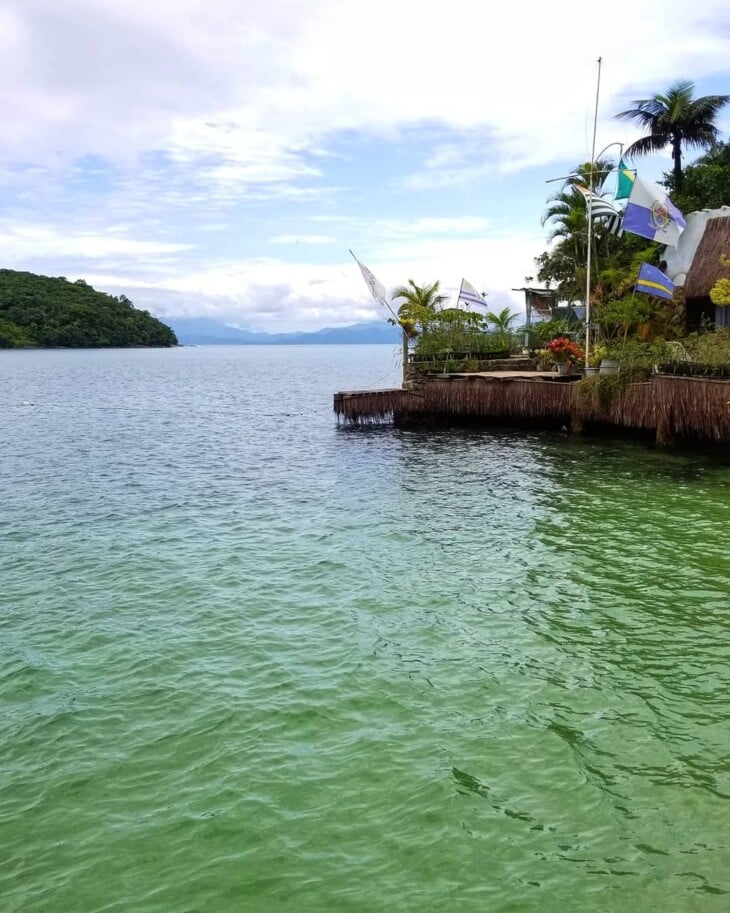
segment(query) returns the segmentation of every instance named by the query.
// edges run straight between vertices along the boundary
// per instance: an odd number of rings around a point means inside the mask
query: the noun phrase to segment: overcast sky
[[[559,186],[545,183],[589,158],[598,55],[603,57],[598,147],[638,135],[614,113],[684,77],[696,81],[698,94],[730,93],[730,8],[726,0],[646,0],[610,7],[568,0],[497,3],[377,0],[5,0],[0,6],[1,129],[0,156],[0,266],[86,280],[99,289],[125,295],[158,316],[211,316],[246,328],[271,331],[342,325],[377,316],[359,273],[346,251],[351,247],[386,286],[439,279],[449,292],[464,278],[488,293],[494,309],[520,300],[509,291],[535,272],[533,258],[547,246],[540,221],[547,196]],[[671,163],[658,158],[637,163],[643,176],[656,181]],[[719,126],[730,130],[730,109]]]

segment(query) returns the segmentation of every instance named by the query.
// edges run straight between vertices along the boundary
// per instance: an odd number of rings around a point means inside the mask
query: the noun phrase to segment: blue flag
[[[639,276],[635,288],[636,292],[641,292],[662,298],[670,299],[673,297],[674,283],[663,273],[657,268],[643,262],[640,267]]]

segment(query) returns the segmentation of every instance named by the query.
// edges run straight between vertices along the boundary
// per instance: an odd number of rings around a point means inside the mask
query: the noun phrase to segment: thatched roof
[[[723,265],[721,257],[730,258],[730,217],[709,219],[695,254],[684,285],[685,299],[703,298],[708,297],[710,291],[718,279],[724,277],[730,278],[730,267]]]

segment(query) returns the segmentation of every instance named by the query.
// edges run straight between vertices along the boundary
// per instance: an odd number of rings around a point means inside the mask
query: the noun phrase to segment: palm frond
[[[659,134],[653,134],[640,138],[633,143],[625,150],[625,154],[629,157],[650,155],[660,151],[666,147],[670,141],[670,137],[663,133]]]

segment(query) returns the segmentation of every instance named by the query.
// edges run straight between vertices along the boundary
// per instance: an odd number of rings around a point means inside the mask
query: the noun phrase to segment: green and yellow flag
[[[635,178],[635,172],[627,168],[623,159],[621,159],[619,164],[618,175],[618,185],[614,200],[629,199]]]

